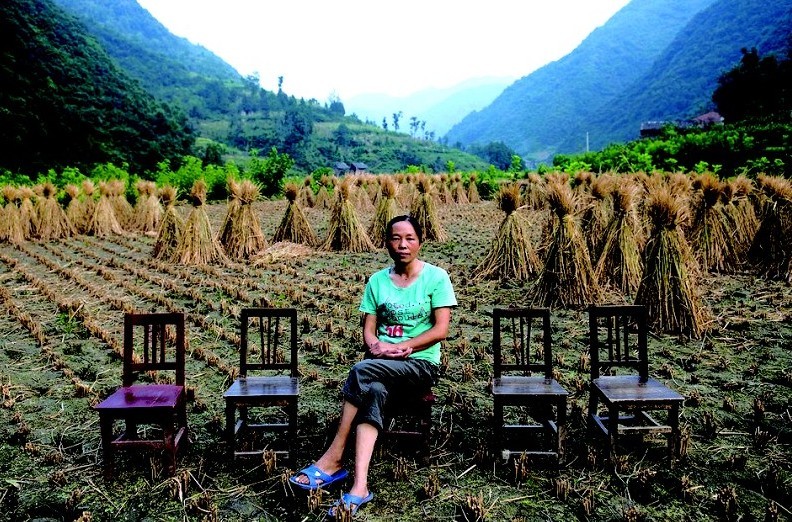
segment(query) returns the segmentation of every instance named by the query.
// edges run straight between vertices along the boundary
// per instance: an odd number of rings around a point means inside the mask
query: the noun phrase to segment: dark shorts
[[[438,366],[426,360],[409,358],[404,360],[386,359],[366,359],[355,364],[350,370],[342,391],[344,398],[358,408],[357,422],[370,424],[382,431],[383,425],[383,409],[389,395],[400,396],[419,396],[437,382]]]

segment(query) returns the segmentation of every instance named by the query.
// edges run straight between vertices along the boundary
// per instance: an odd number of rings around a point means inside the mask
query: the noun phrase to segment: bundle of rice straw
[[[685,203],[668,187],[654,189],[650,194],[647,203],[647,212],[652,228],[642,257],[643,276],[635,297],[635,304],[646,305],[649,323],[654,329],[667,332],[685,334],[695,338],[700,337],[704,330],[705,313],[701,304],[696,283],[699,272],[696,260],[684,236],[681,225],[687,217]]]
[[[167,185],[158,190],[160,197],[165,208],[152,252],[152,257],[156,259],[167,260],[174,258],[176,250],[181,240],[184,228],[184,222],[177,212],[175,207],[177,191],[173,186]]]
[[[553,181],[546,183],[546,199],[550,209],[555,216],[547,243],[544,266],[541,272],[533,299],[543,306],[555,306],[568,307],[583,306],[596,300],[599,292],[587,246],[573,212],[576,205],[575,197],[568,181]]]
[[[757,181],[760,191],[761,221],[749,252],[750,259],[754,262],[759,273],[768,278],[792,281],[792,181],[779,176],[759,175]]]
[[[645,240],[636,209],[636,203],[642,188],[628,180],[624,179],[611,190],[612,208],[611,218],[604,228],[601,240],[596,250],[596,259],[595,274],[599,282],[609,282],[627,295],[634,295],[641,280],[641,255]]]
[[[107,182],[99,182],[99,190],[100,196],[85,232],[86,234],[98,237],[106,237],[112,235],[126,236],[127,235],[117,219],[111,198],[113,199],[114,187]]]
[[[572,178],[570,183],[575,192],[579,194],[590,193],[592,184],[595,178],[594,174],[588,171],[578,171]]]
[[[229,196],[226,213],[222,224],[218,232],[217,239],[222,246],[231,241],[231,237],[233,233],[233,224],[239,211],[240,207],[239,193],[241,188],[240,183],[235,179],[230,176],[227,180],[227,184]]]
[[[323,175],[320,179],[320,187],[316,195],[314,203],[315,208],[325,209],[329,209],[332,204],[332,199],[329,193],[328,188],[331,184],[331,180],[329,176]]]
[[[416,186],[416,195],[410,212],[418,221],[423,230],[425,240],[432,241],[443,242],[447,240],[446,233],[442,227],[437,212],[434,198],[432,194],[432,181],[428,176],[423,175],[418,178]]]
[[[162,216],[162,208],[157,193],[156,183],[152,181],[142,180],[135,184],[139,194],[134,211],[133,227],[134,229],[150,235],[157,234]]]
[[[309,222],[306,218],[298,202],[299,196],[299,187],[294,183],[287,183],[284,187],[284,194],[288,202],[286,210],[272,241],[274,243],[287,242],[312,246],[317,244],[318,240]]]
[[[730,239],[733,233],[733,226],[722,202],[725,192],[725,186],[714,174],[704,173],[694,181],[694,191],[691,203],[693,218],[689,234],[689,243],[696,255],[700,267],[706,270],[717,272],[729,271],[734,269],[735,257]]]
[[[82,209],[82,204],[79,199],[80,191],[79,186],[72,184],[67,184],[64,188],[65,193],[69,196],[69,201],[66,210],[66,214],[76,233],[81,235],[84,231],[86,226]]]
[[[253,266],[257,266],[273,264],[279,262],[307,257],[313,254],[314,250],[310,247],[306,245],[293,243],[285,241],[275,243],[256,255],[251,257],[250,261]]]
[[[612,212],[610,195],[614,184],[613,178],[608,175],[595,176],[592,174],[587,177],[586,190],[582,190],[577,202],[582,205],[581,224],[582,232],[587,241],[587,245],[590,252],[594,253],[601,240],[605,225],[609,222]]]
[[[530,241],[527,231],[527,224],[517,210],[520,205],[520,186],[515,183],[500,185],[499,191],[496,197],[499,207],[506,215],[501,223],[496,236],[487,255],[473,271],[473,279],[498,279],[504,281],[525,281],[537,275],[540,270],[540,262]]]
[[[310,176],[306,176],[303,181],[303,185],[299,192],[299,202],[302,207],[307,208],[311,208],[315,206],[315,201],[312,184],[312,179]]]
[[[56,199],[57,189],[51,182],[47,182],[42,185],[42,196],[39,200],[39,206],[38,210],[39,216],[38,238],[44,241],[54,240],[71,237],[75,235],[75,231],[65,212],[61,207]]]
[[[434,176],[434,180],[438,187],[437,194],[440,202],[446,204],[451,204],[455,203],[453,194],[450,187],[450,177],[446,174],[442,174],[438,176]]]
[[[481,199],[478,190],[476,182],[478,177],[475,172],[470,174],[467,192],[467,198],[470,203],[478,203]]]
[[[122,180],[112,180],[108,182],[110,190],[109,198],[118,221],[122,228],[127,229],[133,228],[134,224],[134,209],[126,197],[126,183]]]
[[[454,174],[453,183],[454,184],[453,195],[454,201],[458,204],[468,204],[469,200],[463,184],[461,174],[458,173]]]
[[[217,262],[225,265],[229,261],[212,231],[210,222],[204,206],[207,194],[207,186],[204,180],[199,179],[194,182],[190,194],[193,207],[185,223],[183,233],[172,258],[172,262],[188,265],[205,265]]]
[[[411,175],[397,174],[398,189],[397,194],[397,199],[398,203],[401,208],[410,208],[414,202],[417,195],[416,179]],[[402,181],[398,181],[400,177]]]
[[[524,204],[529,208],[533,210],[539,210],[543,208],[545,199],[545,182],[542,177],[535,173],[530,173],[527,178],[527,182],[524,196],[523,197]]]
[[[38,221],[38,216],[32,199],[36,193],[29,187],[24,186],[19,188],[17,194],[20,199],[19,210],[19,220],[25,241],[26,240],[34,239],[37,235]]]
[[[354,181],[346,178],[337,188],[338,193],[332,210],[328,228],[328,235],[320,247],[321,250],[332,251],[367,252],[375,250],[375,248],[358,218],[353,205],[350,199]]]
[[[82,217],[81,221],[82,233],[86,233],[86,232],[93,217],[97,203],[94,198],[96,187],[93,181],[89,179],[82,180],[80,187],[83,196],[80,201],[81,205]]]
[[[267,246],[258,218],[254,211],[253,204],[260,197],[260,187],[252,181],[245,179],[238,184],[237,194],[238,210],[231,216],[230,233],[226,234],[225,243],[220,241],[229,257],[236,260],[246,260]]]
[[[25,239],[20,219],[19,209],[16,202],[21,199],[18,188],[7,185],[2,188],[2,193],[5,200],[5,204],[2,219],[0,219],[0,230],[3,230],[0,234],[4,241],[14,244],[22,243]]]
[[[371,199],[366,189],[366,179],[362,176],[356,176],[354,179],[354,184],[351,186],[350,199],[355,202],[355,206],[362,211],[373,211],[374,207]]]
[[[380,181],[380,185],[381,195],[378,202],[373,219],[368,229],[368,235],[374,245],[381,248],[385,247],[386,241],[385,235],[387,223],[394,217],[399,214],[398,206],[396,201],[398,186],[395,181],[391,176],[383,176]]]
[[[741,175],[727,183],[729,197],[725,198],[724,204],[730,221],[734,227],[733,233],[729,235],[732,239],[736,265],[744,265],[747,261],[751,244],[759,228],[760,222],[752,198],[754,191],[753,182],[745,176]]]

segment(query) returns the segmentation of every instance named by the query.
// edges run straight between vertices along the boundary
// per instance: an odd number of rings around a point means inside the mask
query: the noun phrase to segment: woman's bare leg
[[[350,432],[355,418],[357,414],[358,408],[349,402],[344,400],[341,417],[337,431],[330,445],[324,453],[315,463],[318,468],[327,474],[331,475],[342,468],[343,455]],[[299,475],[296,480],[303,484],[308,484],[310,480],[304,475]]]

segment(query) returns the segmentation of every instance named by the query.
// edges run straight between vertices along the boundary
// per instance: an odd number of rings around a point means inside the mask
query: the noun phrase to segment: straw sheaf
[[[67,184],[64,188],[64,190],[71,200],[75,200],[79,195],[80,190],[79,187],[73,184]]]
[[[260,189],[257,184],[250,180],[244,180],[239,184],[238,197],[241,204],[246,205],[257,201],[260,195]]]
[[[200,206],[204,204],[206,200],[207,192],[207,186],[204,180],[198,180],[193,183],[190,194],[191,199],[194,206]]]
[[[7,204],[14,201],[19,199],[19,192],[17,188],[10,185],[3,186],[2,193],[4,198]]]
[[[547,185],[545,195],[546,201],[551,211],[560,217],[563,217],[572,213],[575,207],[575,197],[569,184],[553,180],[550,180]]]
[[[395,198],[397,194],[398,186],[394,180],[394,179],[389,176],[386,177],[384,177],[380,180],[382,197],[383,196],[386,198]]]
[[[96,189],[96,187],[93,181],[88,179],[82,181],[81,185],[81,189],[84,195],[88,197],[92,197]]]
[[[53,198],[57,193],[57,189],[54,184],[50,182],[45,182],[41,187],[41,195],[45,198]]]
[[[159,195],[163,203],[167,206],[175,204],[177,193],[176,188],[170,185],[165,185],[159,189]]]
[[[686,221],[687,217],[685,204],[669,189],[657,189],[649,194],[647,204],[647,215],[651,224],[655,227],[661,229],[671,229],[683,225]]]
[[[792,202],[792,182],[785,178],[778,176],[771,176],[760,174],[757,178],[757,182],[763,194],[773,201],[787,203]]]
[[[284,195],[289,202],[293,202],[296,200],[300,190],[296,183],[292,182],[289,182],[284,185]]]
[[[499,208],[508,215],[518,209],[521,203],[520,186],[515,183],[508,183],[500,186],[496,197]]]
[[[710,207],[714,206],[721,198],[723,190],[723,184],[718,178],[710,174],[704,174],[697,179],[698,181],[696,184],[703,197],[703,202],[705,206]]]
[[[507,212],[506,216],[502,222],[488,253],[472,272],[473,279],[497,279],[511,281],[526,281],[537,275],[541,269],[541,263],[530,241],[527,231],[527,224],[518,212]]]

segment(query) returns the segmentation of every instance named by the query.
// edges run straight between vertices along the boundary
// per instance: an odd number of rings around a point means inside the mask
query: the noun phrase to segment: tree
[[[393,116],[393,124],[394,132],[398,132],[399,130],[399,121],[402,116],[403,116],[403,112],[399,111],[398,113],[393,113],[392,118]]]
[[[743,47],[741,61],[736,67],[722,75],[718,80],[718,85],[711,98],[727,123],[735,123],[747,121],[789,121],[792,108],[792,62],[789,58],[779,61],[774,54],[760,58],[756,49],[747,50]]]
[[[259,150],[253,149],[249,152],[251,157],[245,170],[246,173],[261,186],[261,194],[266,197],[271,197],[279,193],[281,188],[281,184],[287,172],[294,165],[294,161],[287,153],[279,153],[275,147],[272,147],[268,155],[265,159],[259,158]]]
[[[383,117],[382,122],[382,127],[386,132],[388,129],[388,123],[386,117]]]
[[[334,92],[330,94],[328,110],[333,114],[340,116],[345,116],[345,108],[339,96]]]

